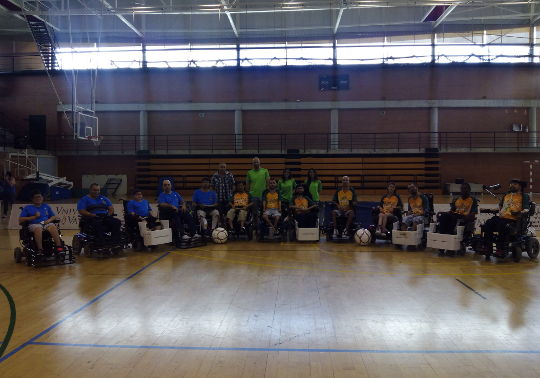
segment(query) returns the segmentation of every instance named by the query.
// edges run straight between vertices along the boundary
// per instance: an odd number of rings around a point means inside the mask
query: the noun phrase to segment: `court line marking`
[[[320,268],[316,268],[297,266],[277,265],[243,261],[218,258],[190,254],[177,251],[171,251],[171,254],[179,255],[209,261],[234,264],[245,265],[249,265],[263,267],[267,267],[279,269],[296,270],[305,270],[344,273],[364,274],[381,275],[404,275],[408,272],[374,272],[366,271],[344,270]],[[517,272],[506,272],[484,273],[418,273],[406,274],[409,276],[493,276],[514,275],[525,274],[529,271],[521,271]]]
[[[4,361],[10,357],[34,342],[57,327],[70,318],[82,311],[108,294],[131,279],[147,269],[162,259],[170,254],[170,252],[166,252],[127,277],[123,279],[111,287],[92,299],[88,302],[72,312],[43,331],[39,333],[30,339],[9,352],[0,358],[0,363]]]
[[[205,347],[183,346],[136,345],[93,344],[75,343],[45,342],[30,342],[29,345],[42,346],[76,347],[97,348],[134,349],[178,350],[213,351],[242,351],[265,352],[297,352],[320,353],[355,353],[378,354],[540,354],[540,350],[499,350],[495,349],[477,350],[393,350],[371,349],[342,349],[310,348],[267,348],[245,347]]]
[[[474,293],[479,296],[485,300],[487,300],[487,298],[480,293],[464,282],[457,278],[456,277],[456,281],[457,281],[470,290]]]

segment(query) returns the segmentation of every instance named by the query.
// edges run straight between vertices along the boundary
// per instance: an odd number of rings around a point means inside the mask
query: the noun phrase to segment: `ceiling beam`
[[[220,1],[223,6],[223,8],[228,18],[232,29],[234,33],[237,38],[239,37],[239,34],[236,26],[231,14],[229,10],[229,5],[226,0],[220,0]]]
[[[26,17],[31,14],[34,17],[42,21],[55,30],[60,32],[60,28],[54,25],[48,21],[43,18],[33,14],[34,13],[24,9],[18,4],[12,0],[0,0],[0,7],[8,12],[5,12],[13,15],[13,16],[22,20],[26,23],[27,21]]]
[[[443,13],[436,21],[433,26],[433,29],[437,28],[450,14],[458,5],[456,4],[449,6]]]
[[[333,33],[336,34],[340,24],[343,13],[345,8],[343,6],[341,7],[340,7],[336,20],[333,30]]]
[[[116,14],[117,17],[127,26],[140,37],[143,37],[143,33],[140,31],[129,21],[122,15],[120,14]],[[105,0],[98,0],[109,10],[113,10],[113,7]]]

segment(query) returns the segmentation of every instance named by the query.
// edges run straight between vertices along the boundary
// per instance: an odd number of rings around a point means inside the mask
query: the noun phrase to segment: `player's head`
[[[101,189],[99,184],[95,183],[92,183],[89,188],[89,195],[94,198],[97,198],[100,194]]]
[[[166,193],[170,193],[172,190],[172,185],[170,180],[163,180],[162,185],[163,191]]]
[[[32,203],[35,205],[41,205],[43,202],[43,196],[41,192],[39,191],[34,191],[32,194]]]
[[[142,200],[143,196],[142,191],[138,189],[134,189],[132,194],[134,199],[138,201]]]

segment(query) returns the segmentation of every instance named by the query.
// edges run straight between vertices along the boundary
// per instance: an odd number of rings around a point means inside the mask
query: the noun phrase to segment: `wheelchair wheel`
[[[23,255],[22,250],[20,247],[18,247],[14,249],[14,258],[16,263],[21,263]]]
[[[540,243],[537,238],[532,237],[528,239],[527,248],[527,253],[530,259],[533,260],[537,258],[539,254],[540,250]]]
[[[79,255],[81,254],[82,249],[82,245],[80,239],[75,235],[72,240],[72,249],[74,254]]]
[[[522,250],[520,246],[515,246],[512,250],[512,258],[515,263],[520,262],[522,254]]]

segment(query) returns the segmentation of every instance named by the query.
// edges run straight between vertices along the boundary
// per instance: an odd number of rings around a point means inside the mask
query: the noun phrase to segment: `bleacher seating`
[[[359,194],[378,194],[385,189],[389,181],[395,181],[398,188],[403,190],[411,182],[416,183],[421,190],[437,194],[441,192],[439,165],[439,157],[437,153],[421,153],[417,154],[384,154],[314,155],[289,154],[285,155],[259,155],[263,167],[269,169],[271,175],[279,177],[284,168],[289,168],[296,180],[304,180],[310,168],[315,168],[324,185],[323,195],[331,195],[338,186],[343,175],[350,176],[352,184]],[[202,156],[192,155],[187,156],[171,155],[142,155],[137,158],[137,170],[136,185],[150,195],[155,195],[159,177],[166,176],[174,178],[177,190],[187,193],[199,188],[202,177],[213,175],[220,162],[226,162],[230,171],[238,178],[245,179],[246,172],[251,168],[251,156],[225,155]]]

